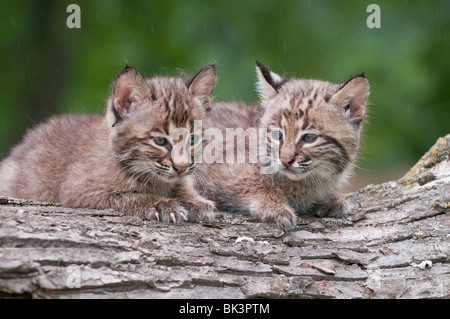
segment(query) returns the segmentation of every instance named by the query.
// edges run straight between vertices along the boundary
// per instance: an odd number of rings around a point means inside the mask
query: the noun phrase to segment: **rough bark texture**
[[[282,298],[450,298],[450,135],[440,139],[402,179],[378,185],[370,185],[346,197],[351,210],[346,221],[327,218],[301,217],[296,231],[284,233],[273,225],[252,222],[248,217],[220,212],[217,222],[200,224],[181,223],[177,225],[146,221],[110,210],[69,209],[53,204],[0,198],[0,297],[74,298],[240,298],[259,297]]]

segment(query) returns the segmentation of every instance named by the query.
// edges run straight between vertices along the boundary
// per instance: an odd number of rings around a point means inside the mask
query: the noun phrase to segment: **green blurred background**
[[[239,99],[250,103],[258,100],[254,88],[256,58],[277,73],[306,78],[317,78],[337,82],[345,81],[349,76],[364,71],[371,84],[370,120],[365,129],[363,148],[351,189],[367,184],[388,180],[402,176],[438,138],[450,132],[450,40],[450,1],[404,1],[268,0],[174,1],[122,0],[50,1],[19,0],[0,2],[0,68],[0,159],[7,156],[10,148],[19,142],[26,129],[44,120],[51,115],[70,112],[102,112],[113,76],[121,70],[127,61],[146,75],[180,75],[180,69],[190,74],[209,62],[216,61],[219,79],[215,94],[217,100]],[[81,29],[70,29],[66,27],[67,7],[72,2],[81,6]],[[381,29],[369,29],[366,24],[367,7],[371,2],[381,6]]]

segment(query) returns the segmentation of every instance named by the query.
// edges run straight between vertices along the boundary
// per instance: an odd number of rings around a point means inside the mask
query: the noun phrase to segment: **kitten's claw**
[[[183,221],[188,221],[188,220],[185,214],[183,213],[179,213],[180,217]]]
[[[160,221],[159,215],[155,208],[152,207],[148,207],[145,213],[145,219],[150,220],[155,220]]]
[[[155,220],[160,221],[164,223],[176,223],[182,221],[188,221],[188,214],[186,210],[180,203],[175,200],[171,199],[164,199],[157,203],[156,205],[148,207],[145,214],[145,218],[149,220]]]

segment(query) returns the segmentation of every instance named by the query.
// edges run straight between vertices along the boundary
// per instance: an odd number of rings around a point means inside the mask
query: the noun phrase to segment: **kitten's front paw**
[[[172,199],[163,199],[158,202],[154,205],[148,207],[145,214],[146,219],[151,220],[157,220],[165,223],[169,223],[171,222],[176,223],[182,221],[188,221],[188,213],[186,209],[177,201]]]
[[[257,209],[251,210],[251,214],[259,220],[263,222],[270,223],[274,223],[281,229],[286,232],[293,230],[297,224],[297,217],[294,210],[291,206],[287,205],[274,204],[272,205],[263,205]]]
[[[332,196],[320,204],[316,206],[314,213],[316,217],[329,217],[342,218],[346,217],[347,211],[347,205],[345,201],[341,198],[336,196]]]
[[[214,202],[204,199],[199,199],[197,200],[190,201],[184,204],[189,208],[189,221],[194,222],[199,222],[204,221],[209,222],[214,220],[215,216],[214,212],[215,208]]]

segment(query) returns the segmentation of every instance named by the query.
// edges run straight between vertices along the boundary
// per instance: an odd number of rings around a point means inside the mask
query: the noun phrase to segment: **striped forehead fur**
[[[296,123],[303,117],[303,122],[302,129],[305,130],[309,123],[309,113],[313,108],[313,106],[323,102],[328,103],[331,97],[338,89],[338,85],[328,82],[316,80],[294,79],[288,79],[281,87],[278,94],[279,102],[273,111],[272,116],[272,120],[280,125],[282,118],[291,123]]]
[[[183,80],[179,78],[161,77],[157,77],[146,80],[150,88],[152,100],[155,102],[155,105],[159,105],[159,110],[166,120],[171,122],[173,127],[185,127],[188,122],[193,127],[193,120],[202,118],[204,115],[203,109],[189,97],[189,92]]]
[[[279,91],[280,95],[284,97],[285,100],[289,101],[289,105],[293,108],[297,106],[305,108],[310,107],[314,104],[324,101],[328,102],[332,95],[338,90],[339,85],[328,82],[317,80],[291,79],[285,82]]]

